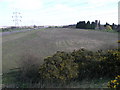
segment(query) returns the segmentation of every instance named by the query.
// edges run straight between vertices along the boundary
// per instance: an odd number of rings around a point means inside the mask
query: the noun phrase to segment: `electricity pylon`
[[[15,26],[18,27],[19,26],[19,22],[21,22],[21,19],[22,17],[20,12],[13,12],[13,17],[12,15],[13,21],[14,23],[15,21]]]

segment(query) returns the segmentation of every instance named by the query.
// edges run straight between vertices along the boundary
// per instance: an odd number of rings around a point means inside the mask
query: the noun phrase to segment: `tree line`
[[[91,24],[89,20],[87,23],[84,21],[79,21],[76,26],[76,28],[85,29],[95,29],[96,25],[95,21],[94,23],[93,21]]]
[[[111,26],[110,24],[106,22],[106,24],[102,25],[101,26],[100,21],[95,20],[95,22],[89,22],[91,21],[84,22],[86,21],[81,21],[77,22],[76,27],[76,28],[83,29],[102,29],[100,30],[104,29],[108,28],[108,27],[112,29],[113,30],[115,30],[120,31],[120,25],[117,25],[113,23]]]

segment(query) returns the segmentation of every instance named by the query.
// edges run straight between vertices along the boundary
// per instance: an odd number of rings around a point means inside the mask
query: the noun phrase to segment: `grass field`
[[[18,63],[21,59],[21,57],[27,53],[34,55],[39,58],[39,63],[41,63],[43,62],[43,58],[47,56],[52,55],[57,51],[72,51],[76,49],[81,49],[79,48],[83,47],[89,50],[96,51],[94,50],[104,49],[108,49],[117,47],[118,45],[117,40],[118,42],[118,33],[113,33],[96,31],[86,30],[75,29],[61,28],[48,28],[44,29],[30,31],[13,33],[8,35],[3,35],[2,38],[2,58],[3,72],[7,72],[11,69],[13,68],[17,68],[19,65],[19,63]]]

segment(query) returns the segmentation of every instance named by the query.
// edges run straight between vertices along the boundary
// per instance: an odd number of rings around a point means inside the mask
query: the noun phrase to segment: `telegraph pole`
[[[17,12],[13,12],[13,16],[12,16],[14,24],[15,22],[15,27],[19,27],[19,22],[21,22],[21,17],[22,19],[21,13],[16,11]]]

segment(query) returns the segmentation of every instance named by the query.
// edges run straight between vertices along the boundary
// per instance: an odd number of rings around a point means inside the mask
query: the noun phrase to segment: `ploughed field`
[[[94,51],[101,49],[103,50],[108,49],[114,48],[118,47],[118,42],[117,44],[118,38],[118,33],[113,33],[96,31],[88,30],[75,29],[63,28],[43,28],[45,29],[36,30],[21,32],[12,33],[7,35],[3,35],[2,38],[2,58],[3,72],[7,72],[11,69],[13,68],[17,68],[19,65],[19,61],[22,60],[23,57],[28,54],[31,54],[35,56],[39,59],[39,62],[37,63],[42,63],[44,58],[48,56],[52,55],[57,51],[72,51],[78,49],[83,48]]]

